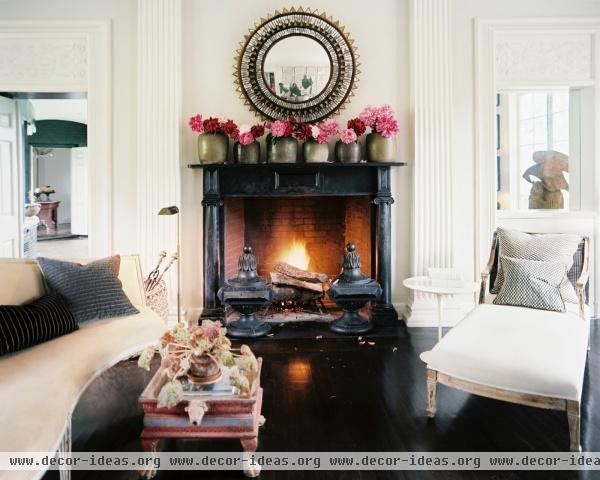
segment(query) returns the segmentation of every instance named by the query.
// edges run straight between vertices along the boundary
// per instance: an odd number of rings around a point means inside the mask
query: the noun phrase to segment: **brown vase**
[[[367,135],[366,141],[367,161],[372,162],[376,162],[387,163],[396,161],[397,157],[396,150],[396,143],[394,137],[387,138],[380,134],[375,132],[374,132]]]
[[[303,158],[305,163],[324,163],[328,161],[329,153],[329,148],[328,144],[321,144],[313,140],[307,140],[303,145],[302,152],[303,150]]]
[[[245,164],[256,164],[260,163],[260,155],[261,151],[259,142],[254,141],[253,143],[247,145],[243,145],[238,142],[234,142],[233,153],[234,163]]]
[[[357,141],[346,144],[339,139],[335,146],[336,161],[343,163],[359,163],[361,159],[361,150],[360,143]]]
[[[292,137],[282,137],[274,138],[269,136],[267,139],[267,163],[296,163],[298,152],[298,140]]]
[[[198,156],[200,163],[209,164],[223,163],[226,162],[227,158],[229,143],[228,137],[222,133],[203,133],[198,136]]]
[[[201,384],[208,384],[216,382],[221,378],[222,374],[220,366],[215,359],[207,355],[196,356],[195,354],[190,359],[190,367],[187,376],[192,383]]]

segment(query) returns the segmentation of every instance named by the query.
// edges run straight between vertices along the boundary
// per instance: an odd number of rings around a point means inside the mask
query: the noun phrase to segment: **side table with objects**
[[[449,280],[438,280],[429,276],[416,276],[404,280],[403,285],[411,290],[435,295],[437,302],[438,326],[438,342],[442,337],[443,313],[443,297],[448,296],[469,294],[473,294],[479,289],[479,284],[475,282],[468,282]]]

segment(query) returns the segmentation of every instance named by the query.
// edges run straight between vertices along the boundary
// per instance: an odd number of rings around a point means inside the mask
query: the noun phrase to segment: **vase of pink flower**
[[[367,160],[371,162],[392,162],[397,160],[396,143],[395,138],[399,131],[399,127],[398,122],[393,111],[389,105],[384,105],[380,107],[375,107],[367,106],[360,114],[359,119],[363,121],[365,125],[371,129],[371,133],[367,134],[366,143]]]
[[[198,156],[200,163],[212,164],[217,163],[224,163],[227,161],[229,145],[229,137],[236,141],[239,134],[239,129],[233,120],[224,120],[212,117],[204,119],[199,113],[191,117],[188,123],[193,132],[199,133],[197,142],[198,150]]]
[[[267,163],[296,163],[298,155],[298,137],[302,136],[305,129],[304,125],[292,117],[286,120],[276,120],[266,125],[269,130],[269,132],[266,138],[267,154]]]
[[[303,158],[305,163],[324,163],[328,161],[329,155],[329,147],[328,143],[329,139],[338,133],[339,129],[339,123],[333,119],[328,119],[316,125],[310,125],[310,133],[309,137],[305,139],[303,146]]]
[[[265,129],[263,125],[258,124],[253,126],[245,125],[241,125],[239,128],[239,135],[238,139],[234,144],[233,151],[234,163],[247,164],[257,164],[261,162],[261,151],[258,139],[264,135]]]
[[[360,118],[353,118],[347,122],[347,128],[340,131],[340,140],[336,143],[335,147],[336,161],[344,163],[359,163],[361,160],[361,147],[358,139],[366,132],[366,126]]]

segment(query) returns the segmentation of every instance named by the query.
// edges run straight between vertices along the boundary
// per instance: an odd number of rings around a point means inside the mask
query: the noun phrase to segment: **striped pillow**
[[[18,306],[12,305],[6,305],[0,306],[0,355],[18,351],[77,330],[79,327],[61,295],[54,291],[27,304]]]
[[[77,322],[80,323],[92,320],[132,315],[140,313],[131,303],[122,288],[121,282],[118,278],[120,263],[120,256],[116,255],[83,265],[76,263],[41,257],[37,259],[39,265],[50,288],[60,293],[65,299]]]

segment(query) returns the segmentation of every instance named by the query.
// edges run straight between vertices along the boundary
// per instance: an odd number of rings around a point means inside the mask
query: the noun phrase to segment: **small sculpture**
[[[227,280],[224,285],[218,292],[218,298],[224,303],[240,313],[240,319],[227,325],[227,334],[232,337],[239,338],[253,338],[263,336],[269,333],[272,327],[268,324],[257,319],[256,312],[262,307],[271,303],[272,297],[272,291],[269,284],[257,274],[257,265],[256,258],[252,253],[251,247],[246,246],[238,260],[238,275],[234,278]]]
[[[532,184],[531,191],[529,197],[529,209],[560,209],[564,208],[564,198],[561,190],[569,191],[569,186],[567,181],[564,176],[563,172],[568,172],[568,156],[558,151],[550,150],[548,151],[536,151],[533,155],[533,161],[536,163],[530,167],[524,172],[523,177],[526,181]],[[532,176],[539,180],[531,180]]]
[[[378,300],[381,296],[382,290],[380,285],[374,280],[362,274],[361,269],[360,258],[356,251],[356,244],[350,243],[346,247],[347,251],[344,255],[342,273],[336,278],[328,292],[329,298],[342,308],[343,314],[331,324],[331,330],[337,333],[354,335],[369,332],[373,327],[372,323],[357,312],[370,301]]]

